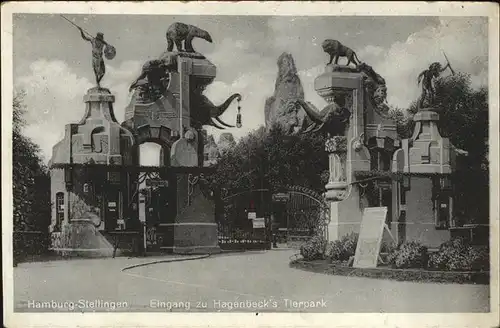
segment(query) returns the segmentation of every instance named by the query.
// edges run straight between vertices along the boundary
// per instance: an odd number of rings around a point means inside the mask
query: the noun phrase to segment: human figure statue
[[[103,33],[99,32],[97,33],[95,38],[87,37],[82,29],[83,28],[78,27],[81,33],[82,38],[87,41],[89,41],[92,45],[92,63],[97,85],[100,89],[100,83],[105,73],[105,66],[103,58],[103,54],[104,46],[108,44],[104,40]]]
[[[449,68],[451,69],[449,62],[443,67],[439,62],[435,62],[430,65],[428,69],[420,73],[418,77],[418,84],[422,83],[422,93],[419,102],[419,108],[423,108],[426,102],[428,106],[431,106],[435,101],[436,92],[435,87],[435,81],[443,71]]]

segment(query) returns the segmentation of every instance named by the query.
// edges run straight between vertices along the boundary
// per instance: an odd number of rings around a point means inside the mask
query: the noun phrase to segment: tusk
[[[324,123],[321,124],[316,127],[317,128],[313,130],[313,132],[317,132],[323,128],[324,127]]]
[[[210,125],[218,129],[223,130],[226,128],[219,126],[212,120],[209,125]]]
[[[313,123],[307,127],[303,132],[302,130],[302,134],[305,134],[311,132],[317,125],[314,123]]]
[[[232,128],[236,127],[235,126],[228,124],[223,121],[218,117],[213,118],[222,125],[226,127]]]

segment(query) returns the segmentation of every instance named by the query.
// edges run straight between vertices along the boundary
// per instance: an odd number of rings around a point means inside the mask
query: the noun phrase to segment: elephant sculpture
[[[306,112],[307,116],[312,122],[302,133],[317,132],[324,132],[330,135],[343,135],[351,114],[349,110],[334,103],[327,105],[324,109],[320,111],[312,104],[303,100],[300,99],[289,102],[289,106],[297,106],[301,108]]]
[[[142,94],[147,94],[146,98],[153,101],[160,97],[163,92],[163,90],[167,88],[170,81],[170,73],[171,67],[166,64],[164,60],[155,59],[153,60],[148,60],[143,66],[141,70],[141,74],[137,78],[129,87],[129,93],[135,89],[140,89]]]
[[[191,116],[192,124],[197,127],[201,128],[201,126],[206,125],[212,126],[219,129],[223,129],[226,127],[231,128],[235,126],[228,124],[221,120],[219,116],[223,114],[234,100],[240,101],[242,96],[238,93],[233,94],[225,101],[221,105],[217,106],[212,103],[205,95],[195,93],[191,99],[191,108],[194,108],[191,112]]]

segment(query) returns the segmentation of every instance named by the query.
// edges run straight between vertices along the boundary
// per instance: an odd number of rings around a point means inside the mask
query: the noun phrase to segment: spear
[[[116,51],[114,47],[110,44],[103,40],[101,40],[106,46],[104,52],[107,59],[112,59],[115,57],[116,53]],[[95,39],[92,35],[76,24],[63,15],[61,13],[60,16],[71,24],[76,27],[85,34],[92,39]]]
[[[450,72],[451,71],[454,76],[455,74],[455,72],[452,68],[449,61],[447,56],[446,55],[444,51],[442,51],[445,58],[447,62],[447,66],[450,68]]]
[[[61,13],[60,16],[71,24],[76,27],[80,30],[86,34],[91,38],[95,38],[92,35],[76,24],[63,15]]]
[[[94,39],[94,37],[90,33],[86,31],[82,28],[73,22],[68,19],[68,18],[61,14],[60,15],[61,17],[73,25],[86,34],[91,38]],[[109,44],[103,40],[101,41],[105,44]]]

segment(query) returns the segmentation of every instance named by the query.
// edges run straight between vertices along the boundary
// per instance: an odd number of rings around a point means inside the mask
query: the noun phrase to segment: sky
[[[455,71],[471,74],[473,87],[488,86],[488,20],[482,17],[443,17],[407,16],[403,17],[335,16],[212,16],[108,15],[65,15],[71,20],[93,35],[98,31],[104,33],[104,39],[116,48],[117,54],[114,60],[106,60],[106,74],[101,83],[115,94],[115,115],[119,122],[123,122],[124,110],[130,99],[128,87],[139,74],[144,61],[158,57],[166,48],[165,32],[170,24],[177,21],[195,25],[209,32],[214,42],[210,43],[200,39],[193,40],[194,48],[217,66],[217,76],[205,93],[216,105],[236,91],[242,94],[243,128],[223,130],[232,133],[237,139],[264,124],[264,105],[266,98],[272,95],[277,74],[277,58],[284,52],[290,53],[294,58],[304,89],[306,99],[320,108],[327,103],[314,92],[313,81],[322,72],[329,56],[319,46],[324,39],[336,39],[355,50],[360,60],[370,65],[387,81],[389,104],[403,108],[418,97],[419,91],[416,81],[417,75],[435,61],[445,62],[442,52],[446,53]],[[46,163],[50,158],[53,145],[64,137],[64,124],[79,122],[84,113],[83,95],[95,84],[91,63],[91,46],[80,38],[79,31],[58,15],[44,14],[15,14],[13,21],[13,58],[14,88],[26,91],[27,125],[23,132],[39,145]],[[235,101],[222,117],[228,123],[235,123],[237,105]],[[221,134],[214,129],[206,129],[217,137]]]

